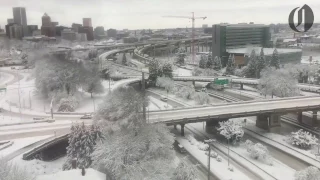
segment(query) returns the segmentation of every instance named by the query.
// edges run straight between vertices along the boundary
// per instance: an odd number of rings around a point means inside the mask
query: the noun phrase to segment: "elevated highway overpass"
[[[241,102],[224,104],[212,106],[200,107],[189,108],[183,109],[179,109],[160,111],[155,111],[149,112],[149,123],[165,123],[168,125],[175,125],[180,124],[182,128],[182,135],[184,134],[183,129],[184,125],[188,123],[193,123],[206,121],[208,127],[216,125],[220,121],[225,120],[231,118],[246,117],[251,116],[257,116],[256,125],[261,128],[268,130],[271,130],[275,128],[280,127],[280,116],[285,114],[294,112],[294,113],[298,112],[298,118],[302,118],[302,111],[313,111],[313,119],[315,123],[317,120],[317,111],[320,110],[320,96],[310,96],[308,97],[298,97],[277,99],[267,100],[261,100]]]

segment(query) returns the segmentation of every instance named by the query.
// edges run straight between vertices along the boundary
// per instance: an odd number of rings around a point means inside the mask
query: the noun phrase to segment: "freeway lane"
[[[281,112],[296,111],[298,108],[307,110],[316,109],[320,109],[320,96],[316,96],[312,97],[301,97],[295,98],[277,99],[265,101],[251,101],[236,103],[231,103],[208,107],[189,109],[183,109],[162,111],[158,111],[150,112],[150,122],[183,122],[183,118],[189,118],[206,117],[210,116],[213,118],[218,118],[222,116],[227,118],[230,117],[243,117],[250,116],[265,112],[270,112],[277,111]]]

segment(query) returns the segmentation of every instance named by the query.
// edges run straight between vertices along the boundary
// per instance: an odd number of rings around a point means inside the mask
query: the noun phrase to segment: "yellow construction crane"
[[[177,18],[182,18],[191,19],[192,21],[192,44],[191,42],[192,46],[191,46],[192,48],[192,62],[195,63],[194,60],[195,62],[195,51],[194,46],[195,30],[195,19],[203,19],[203,20],[207,18],[208,17],[194,17],[194,12],[192,12],[192,16],[191,17],[185,16],[164,16],[162,17]]]

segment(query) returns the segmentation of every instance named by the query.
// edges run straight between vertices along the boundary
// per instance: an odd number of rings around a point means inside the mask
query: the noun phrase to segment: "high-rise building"
[[[218,24],[212,26],[212,56],[214,57],[216,56],[221,57],[223,66],[227,61],[229,55],[228,50],[232,49],[248,47],[248,46],[267,47],[269,46],[270,38],[269,26],[265,25],[251,24]]]
[[[208,25],[207,24],[203,24],[202,27],[203,28],[208,28]]]
[[[7,19],[7,24],[13,24],[14,23],[14,19],[10,18],[11,19]]]
[[[74,32],[79,32],[79,28],[82,27],[82,24],[79,24],[73,23],[72,26],[71,26]]]
[[[15,25],[13,25],[9,27],[10,34],[10,38],[15,39],[20,39],[20,41],[23,37],[23,29],[21,25],[13,24]]]
[[[51,17],[46,13],[42,16],[42,20],[41,33],[42,35],[50,37],[54,37],[56,36],[55,27],[53,23],[51,21]]]
[[[93,41],[94,39],[93,31],[93,27],[81,27],[77,30],[79,30],[78,33],[86,33],[87,37],[88,42],[89,41]]]
[[[61,36],[61,31],[62,33],[63,29],[69,29],[67,27],[61,26],[57,26],[55,27],[56,35],[57,36]]]
[[[28,31],[28,36],[33,36],[33,32],[37,30],[38,30],[38,26],[36,25],[27,25]]]
[[[71,29],[65,29],[61,31],[61,39],[72,41],[73,41],[77,40],[77,33],[75,32]]]
[[[82,42],[87,41],[87,34],[85,33],[77,33],[77,41]]]
[[[13,10],[13,15],[14,23],[18,24],[16,25],[21,25],[23,30],[23,34],[27,35],[28,33],[27,24],[26,9],[23,7],[14,7]]]
[[[110,37],[116,38],[117,36],[117,30],[115,29],[108,29],[107,32],[107,36]]]
[[[103,26],[99,26],[95,28],[94,31],[94,38],[96,39],[100,39],[104,37],[105,37],[105,33],[104,28]]]
[[[91,18],[83,18],[83,26],[86,27],[92,27],[92,22]]]

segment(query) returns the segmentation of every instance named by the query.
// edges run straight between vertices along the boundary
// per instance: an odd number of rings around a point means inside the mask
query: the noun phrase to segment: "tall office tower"
[[[42,17],[42,23],[41,30],[41,34],[49,37],[54,37],[56,36],[55,29],[55,23],[52,23],[51,20],[50,15],[49,17],[47,13],[45,13]]]
[[[91,18],[83,18],[83,26],[86,27],[92,27],[92,23]]]
[[[23,7],[14,7],[13,10],[13,15],[14,23],[18,24],[16,25],[21,25],[23,30],[23,34],[26,35],[28,35],[27,20],[26,13],[26,9]]]

